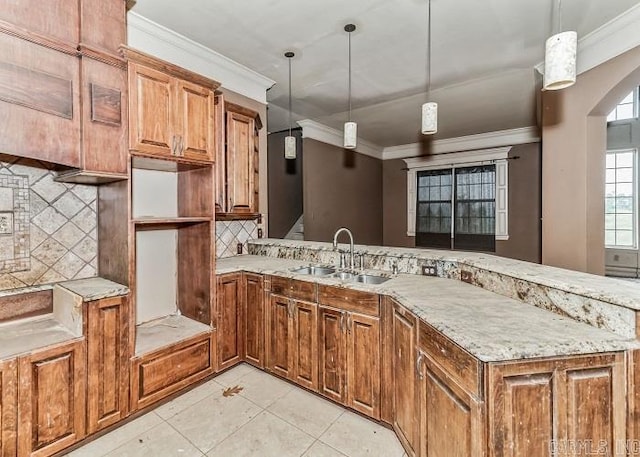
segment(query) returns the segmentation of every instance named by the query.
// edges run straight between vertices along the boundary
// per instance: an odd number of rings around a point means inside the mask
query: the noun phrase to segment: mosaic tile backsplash
[[[97,188],[92,186],[54,182],[55,172],[46,164],[33,160],[0,155],[0,290],[12,289],[22,287],[96,276],[97,272],[97,219],[96,206]]]
[[[237,250],[238,243],[243,243],[243,253],[246,254],[248,252],[247,241],[258,238],[258,230],[259,226],[256,220],[248,220],[246,221],[220,221],[216,222],[216,258],[223,258],[238,255]]]

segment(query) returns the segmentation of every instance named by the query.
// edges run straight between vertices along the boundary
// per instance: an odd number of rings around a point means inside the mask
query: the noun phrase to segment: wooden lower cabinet
[[[317,390],[318,386],[317,332],[317,324],[318,308],[317,304],[298,301],[292,301],[293,332],[291,340],[293,361],[293,375],[292,380],[298,384],[311,390]]]
[[[292,339],[293,327],[291,317],[291,299],[283,296],[272,294],[270,298],[268,314],[268,341],[267,366],[269,370],[276,374],[285,378],[293,378],[293,358],[290,340]]]
[[[483,403],[458,385],[447,373],[425,354],[421,352],[419,360],[423,362],[419,368],[419,401],[418,405],[420,414],[419,453],[420,457],[457,457],[468,456],[481,457],[485,455]]]
[[[625,421],[626,383],[623,353],[576,357],[567,357],[554,360],[490,364],[488,370],[488,403],[489,457],[602,455],[619,456],[626,455],[623,445],[626,441]]]
[[[393,396],[393,427],[400,440],[409,456],[416,456],[419,442],[418,437],[419,412],[417,408],[418,402],[416,375],[416,368],[417,350],[416,346],[417,336],[417,321],[414,315],[395,303],[393,311],[392,335],[393,341],[393,377],[394,381]]]
[[[243,360],[260,368],[264,368],[265,364],[264,356],[265,350],[264,329],[265,313],[264,304],[265,300],[264,295],[264,279],[262,275],[248,273],[244,273],[244,298],[242,307],[245,324],[245,329],[243,349]]]
[[[319,364],[319,392],[331,399],[339,403],[345,403],[347,398],[345,381],[346,377],[346,347],[344,331],[344,325],[345,313],[344,311],[320,305],[319,310],[319,322],[318,326],[319,342],[318,352]]]
[[[323,395],[376,419],[380,419],[380,318],[335,309],[321,305],[319,313],[319,346],[318,353],[320,377],[319,390]]]
[[[640,454],[640,350],[628,351],[627,358],[627,366],[629,382],[628,387],[628,400],[627,431],[627,435],[629,442],[636,443],[636,449],[638,454]]]
[[[12,457],[17,455],[17,422],[18,418],[17,413],[17,390],[18,386],[17,373],[17,364],[16,360],[0,361],[0,457]]]
[[[123,297],[115,297],[86,303],[87,316],[87,433],[94,433],[123,419],[127,416],[129,404],[129,382],[128,323],[128,312],[127,299]]]
[[[18,359],[18,376],[20,381],[18,389],[18,456],[43,456],[50,455],[71,445],[85,436],[86,356],[84,339],[33,352]]]
[[[200,380],[213,373],[213,364],[215,355],[211,351],[212,336],[210,332],[187,339],[176,344],[133,359],[131,377],[131,410],[134,411],[150,405]]]
[[[270,303],[268,315],[268,346],[267,365],[269,370],[281,376],[289,379],[311,390],[318,390],[317,330],[318,313],[316,304],[272,294],[270,298]]]
[[[244,328],[243,305],[244,300],[243,277],[242,273],[232,273],[219,276],[217,280],[217,327],[217,370],[223,370],[237,364],[242,361],[244,341]]]

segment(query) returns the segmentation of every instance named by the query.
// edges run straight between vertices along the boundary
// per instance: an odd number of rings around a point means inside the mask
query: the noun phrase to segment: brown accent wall
[[[303,139],[303,159],[304,219],[305,240],[322,241],[331,241],[336,230],[344,225],[353,231],[356,244],[381,245],[383,240],[382,231],[383,214],[382,209],[382,161],[377,159],[310,139]]]
[[[509,163],[508,168],[509,178],[509,239],[504,241],[496,241],[496,255],[522,260],[539,263],[541,250],[541,145],[537,143],[514,146],[509,153]]]
[[[407,175],[405,162],[401,159],[396,159],[392,160],[384,160],[383,165],[383,241],[384,246],[405,247],[415,247],[415,237],[407,236]]]
[[[301,129],[292,131],[292,136],[296,137],[297,155],[296,159],[284,159],[284,138],[288,135],[288,131],[268,134],[268,171],[269,235],[274,238],[284,238],[293,225],[303,213],[303,189],[302,168],[303,158]]]
[[[549,265],[604,275],[605,252],[604,243],[604,176],[606,141],[606,116],[619,100],[640,82],[640,47],[637,47],[580,75],[575,85],[561,91],[548,91],[543,93],[542,228],[542,263]]]
[[[509,240],[496,241],[496,255],[540,263],[540,219],[541,209],[540,205],[541,193],[540,177],[541,169],[541,147],[539,143],[513,146],[508,156],[514,160],[509,160]],[[415,247],[415,238],[407,235],[407,182],[406,163],[401,159],[383,161],[383,244],[387,246]]]

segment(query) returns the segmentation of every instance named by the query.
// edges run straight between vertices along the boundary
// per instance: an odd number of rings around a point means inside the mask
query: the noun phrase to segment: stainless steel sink
[[[348,272],[338,272],[331,275],[332,277],[337,278],[343,280],[352,280],[355,278],[356,274]]]
[[[326,276],[336,272],[335,268],[329,267],[312,266],[303,267],[290,270],[295,273],[316,276]]]
[[[390,278],[380,276],[365,274],[360,274],[355,277],[355,281],[358,282],[366,284],[381,284],[389,280]]]

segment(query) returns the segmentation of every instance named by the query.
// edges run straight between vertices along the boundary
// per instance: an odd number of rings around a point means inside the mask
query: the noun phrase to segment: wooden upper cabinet
[[[130,148],[141,152],[158,155],[173,155],[175,143],[172,118],[175,112],[174,101],[172,94],[172,78],[162,72],[136,64],[129,64],[130,123]]]
[[[256,209],[253,204],[254,194],[253,182],[254,178],[254,167],[253,163],[254,121],[251,117],[227,109],[227,190],[228,212],[245,213],[255,212]]]
[[[87,370],[88,374],[87,389],[87,433],[94,433],[125,418],[128,412],[129,396],[128,306],[126,297],[114,297],[86,303],[87,315]]]
[[[82,47],[88,47],[116,54],[120,46],[126,43],[126,1],[122,0],[81,0],[80,19],[80,42]]]
[[[218,183],[216,201],[216,212],[233,214],[239,217],[254,217],[259,210],[258,191],[258,170],[259,164],[258,131],[261,126],[257,112],[232,103],[224,102],[225,139],[225,150],[218,153]]]
[[[185,81],[178,81],[176,86],[177,94],[177,109],[176,130],[180,132],[181,150],[182,156],[189,159],[208,161],[212,161],[215,145],[213,114],[214,108],[214,95],[211,90]]]
[[[219,85],[218,83],[173,65],[125,47],[122,52],[129,61],[129,111],[130,121],[129,146],[131,150],[143,154],[194,162],[213,162],[216,145],[215,90]]]
[[[242,361],[244,340],[243,297],[243,288],[242,273],[232,273],[217,277],[217,339],[218,361],[218,370],[222,370],[232,366]]]
[[[18,418],[17,411],[17,391],[18,387],[17,370],[17,364],[15,360],[0,361],[0,457],[12,457],[17,455],[17,422]]]
[[[85,340],[77,340],[52,347],[18,358],[18,375],[20,382],[18,389],[18,456],[45,456],[53,454],[71,445],[85,436],[86,363]]]

